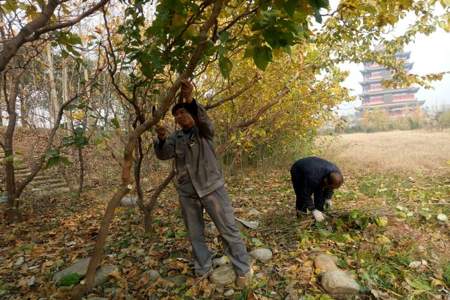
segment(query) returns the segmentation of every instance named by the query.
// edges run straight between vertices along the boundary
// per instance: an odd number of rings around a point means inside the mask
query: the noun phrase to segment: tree
[[[74,289],[73,297],[79,299],[84,293],[92,288],[95,272],[102,258],[104,245],[111,221],[121,198],[132,189],[131,174],[134,153],[139,138],[143,132],[149,129],[161,120],[174,100],[181,81],[196,76],[195,72],[200,70],[216,59],[221,61],[222,73],[226,76],[231,67],[228,55],[233,49],[245,47],[259,69],[265,69],[272,58],[272,51],[277,49],[289,51],[290,47],[307,33],[307,16],[312,13],[318,14],[320,8],[326,6],[327,2],[315,1],[300,3],[289,1],[289,5],[275,1],[236,2],[219,0],[202,2],[190,1],[160,1],[157,6],[156,17],[150,25],[145,23],[145,17],[142,12],[142,2],[133,2],[133,6],[126,9],[125,20],[119,31],[122,35],[122,39],[119,43],[119,49],[125,53],[126,60],[121,65],[130,71],[128,84],[125,91],[116,80],[117,57],[109,31],[108,57],[111,77],[118,92],[135,111],[136,127],[129,132],[124,152],[122,167],[122,183],[108,204],[97,239],[94,252],[89,264],[85,282]],[[149,117],[141,109],[150,98],[153,106]]]
[[[3,141],[1,145],[6,155],[5,163],[6,187],[8,202],[7,219],[12,220],[19,218],[18,204],[17,200],[27,185],[36,175],[43,166],[47,154],[43,153],[33,166],[31,174],[18,184],[14,175],[14,134],[17,120],[16,103],[21,85],[21,81],[31,62],[42,53],[49,39],[64,47],[66,52],[77,53],[73,46],[81,42],[78,36],[62,29],[71,27],[95,12],[106,4],[108,0],[103,0],[93,4],[87,3],[81,7],[64,1],[50,0],[46,3],[38,1],[34,2],[24,2],[12,0],[3,5],[0,12],[2,22],[6,26],[0,31],[2,48],[0,54],[0,73],[2,77],[3,92],[9,118]],[[76,95],[61,105],[59,111],[54,111],[54,119],[53,128],[49,135],[46,152],[51,149],[53,141],[65,108],[80,95]],[[56,109],[56,101],[53,85],[52,92],[52,105]],[[54,11],[60,8],[66,12],[56,15]],[[52,58],[51,48],[47,48],[48,57]],[[24,26],[21,17],[26,16],[27,22]],[[75,17],[69,13],[69,8],[76,12]],[[50,77],[50,83],[54,84],[54,79]],[[93,83],[86,83],[86,88]]]

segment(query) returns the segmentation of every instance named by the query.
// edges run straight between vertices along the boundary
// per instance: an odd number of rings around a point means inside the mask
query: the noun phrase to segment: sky
[[[428,36],[423,34],[417,35],[414,41],[404,49],[411,52],[410,61],[414,64],[411,73],[422,75],[433,73],[450,71],[450,33],[440,29]],[[428,89],[420,88],[416,95],[416,99],[425,101],[423,107],[434,111],[442,109],[444,107],[450,107],[450,74],[446,74],[441,81],[437,81],[432,84],[432,89]],[[350,72],[349,77],[341,84],[350,89],[351,96],[357,96],[361,94],[362,90],[360,83],[363,79],[360,71],[364,68],[362,64],[347,63],[340,66],[341,68]],[[358,100],[341,104],[338,108],[339,114],[346,115],[355,113],[355,107],[361,106],[361,102],[358,98]],[[404,22],[399,24],[395,30],[400,31],[407,27],[408,19]],[[336,8],[339,1],[335,0],[330,2],[332,8]]]

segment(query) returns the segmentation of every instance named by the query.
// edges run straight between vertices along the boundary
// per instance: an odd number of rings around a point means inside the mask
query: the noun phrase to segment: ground
[[[352,273],[363,289],[358,299],[446,299],[450,286],[449,222],[437,220],[438,214],[450,215],[450,132],[403,131],[395,132],[344,135],[337,137],[337,143],[323,138],[319,145],[318,154],[337,162],[344,172],[345,184],[335,195],[335,205],[324,224],[313,224],[310,218],[296,220],[294,212],[294,195],[291,187],[288,168],[271,170],[248,170],[243,174],[227,177],[228,187],[237,215],[243,219],[260,222],[258,229],[243,229],[242,234],[249,249],[260,247],[270,248],[275,254],[269,263],[254,263],[255,277],[251,289],[233,293],[232,299],[285,299],[288,294],[302,296],[306,299],[330,299],[322,289],[313,265],[313,254],[325,252],[338,256],[338,266]],[[67,299],[68,287],[56,287],[50,280],[55,272],[68,266],[78,258],[86,257],[92,249],[106,202],[112,191],[104,187],[88,191],[80,201],[63,198],[47,199],[28,211],[28,221],[13,225],[0,225],[0,295],[6,299]],[[104,263],[119,265],[119,272],[90,294],[118,299],[223,299],[223,290],[216,288],[207,280],[199,281],[192,276],[189,248],[174,190],[170,188],[162,197],[155,215],[154,234],[144,234],[140,214],[135,208],[120,208],[108,239]],[[221,255],[221,243],[211,235],[209,241],[212,248]],[[148,273],[149,269],[158,270],[164,279],[152,281]],[[182,283],[172,283],[174,278],[183,278]],[[254,208],[261,214],[249,213]]]

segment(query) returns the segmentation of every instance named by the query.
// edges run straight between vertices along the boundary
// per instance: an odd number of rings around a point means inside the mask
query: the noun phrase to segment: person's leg
[[[201,276],[207,272],[212,268],[212,254],[208,248],[205,240],[204,231],[203,208],[199,199],[193,196],[180,196],[180,202],[184,221],[192,247],[194,262],[194,268],[197,276]]]
[[[250,271],[249,256],[244,243],[241,238],[239,230],[236,225],[233,210],[227,193],[224,186],[207,195],[201,199],[203,205],[213,221],[225,243],[225,250],[238,276],[242,276],[246,274]]]
[[[298,212],[305,213],[306,215],[307,211],[306,204],[302,199],[300,196],[301,194],[300,188],[300,184],[299,184],[301,179],[299,177],[296,173],[295,170],[291,170],[291,178],[294,191],[296,195],[296,209]]]
[[[322,212],[324,211],[324,207],[325,201],[323,190],[319,189],[314,192],[314,204],[316,209]]]

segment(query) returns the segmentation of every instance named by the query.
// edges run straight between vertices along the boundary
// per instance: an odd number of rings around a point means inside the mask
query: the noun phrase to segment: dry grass
[[[450,130],[436,131],[415,130],[411,131],[398,131],[371,133],[363,133],[347,134],[341,135],[331,141],[328,137],[320,140],[329,145],[323,155],[343,166],[348,171],[362,171],[366,170],[382,172],[402,172],[430,174],[439,174],[441,175],[450,173]]]

